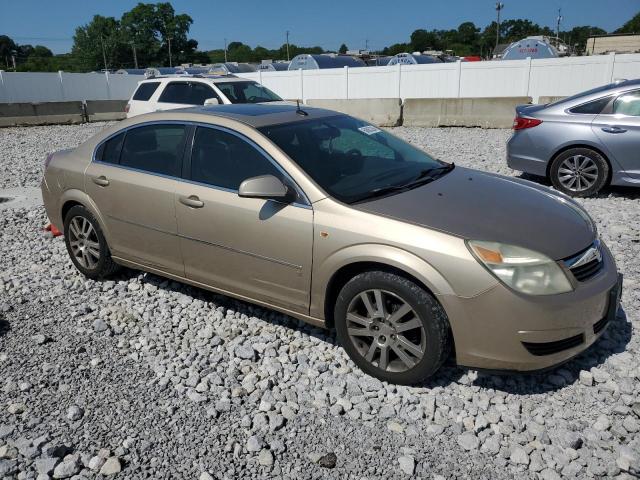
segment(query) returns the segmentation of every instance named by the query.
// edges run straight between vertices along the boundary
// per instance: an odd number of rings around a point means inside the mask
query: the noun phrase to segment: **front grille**
[[[609,321],[608,315],[594,324],[593,327],[594,334],[599,334],[607,325]]]
[[[570,268],[571,272],[578,281],[585,281],[592,277],[599,272],[602,267],[602,260],[595,259],[583,265],[578,267]]]
[[[571,272],[577,281],[583,282],[588,280],[597,274],[603,268],[603,263],[600,242],[597,240],[586,249],[567,259],[562,261]]]
[[[584,342],[584,334],[578,334],[578,335],[561,340],[550,342],[535,343],[533,342],[522,342],[523,346],[533,355],[538,356],[542,356],[554,354],[566,350],[576,347]]]

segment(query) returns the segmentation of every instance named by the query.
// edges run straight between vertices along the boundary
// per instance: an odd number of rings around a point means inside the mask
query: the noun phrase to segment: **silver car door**
[[[592,123],[592,129],[615,160],[628,175],[635,178],[640,178],[640,89],[619,95],[613,102],[611,113],[598,114]]]

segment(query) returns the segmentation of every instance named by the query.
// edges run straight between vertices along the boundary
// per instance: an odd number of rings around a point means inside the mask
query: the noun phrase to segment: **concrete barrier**
[[[66,102],[21,103],[12,103],[0,104],[0,126],[29,125],[60,124],[82,123],[84,120],[84,114],[83,103],[80,101],[70,101]]]
[[[480,127],[485,128],[508,128],[512,126],[515,113],[515,106],[532,102],[530,97],[496,97],[494,98],[458,98],[426,99],[408,99],[404,100],[402,117],[404,126],[439,127],[449,126]]]
[[[402,124],[402,111],[401,100],[397,98],[383,98],[379,99],[354,99],[342,100],[310,99],[306,101],[306,105],[334,110],[356,117],[379,126],[397,126]]]
[[[567,97],[563,96],[540,96],[538,100],[538,104],[547,104],[555,102],[563,99]]]
[[[89,122],[99,121],[120,120],[126,118],[126,114],[124,110],[128,100],[88,100],[85,102],[86,108],[86,115]]]

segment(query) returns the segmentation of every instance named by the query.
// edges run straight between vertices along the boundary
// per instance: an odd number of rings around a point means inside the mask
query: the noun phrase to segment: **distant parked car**
[[[282,102],[280,97],[265,87],[254,81],[229,75],[218,76],[208,75],[191,76],[185,75],[153,78],[141,81],[126,106],[127,118],[146,113],[182,108],[189,106],[201,106],[205,104],[228,104]]]
[[[111,275],[122,264],[269,307],[316,325],[336,329],[338,340],[356,364],[369,374],[393,383],[415,383],[435,373],[453,349],[457,363],[481,369],[540,370],[567,360],[593,344],[616,316],[622,285],[614,260],[587,213],[570,198],[522,180],[472,170],[435,160],[423,151],[370,124],[330,110],[272,104],[201,107],[145,115],[114,124],[76,148],[47,156],[41,193],[51,223],[63,232],[71,262],[86,276],[94,279]]]
[[[513,169],[548,178],[559,191],[575,197],[595,196],[605,185],[640,186],[640,78],[607,85],[546,105],[525,105],[517,107],[512,136],[507,145],[507,163]]]

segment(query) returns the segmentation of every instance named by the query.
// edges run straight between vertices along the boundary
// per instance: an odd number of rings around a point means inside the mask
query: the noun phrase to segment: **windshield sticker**
[[[359,127],[358,130],[368,135],[370,135],[381,132],[381,130],[371,125],[365,125],[367,126]]]

